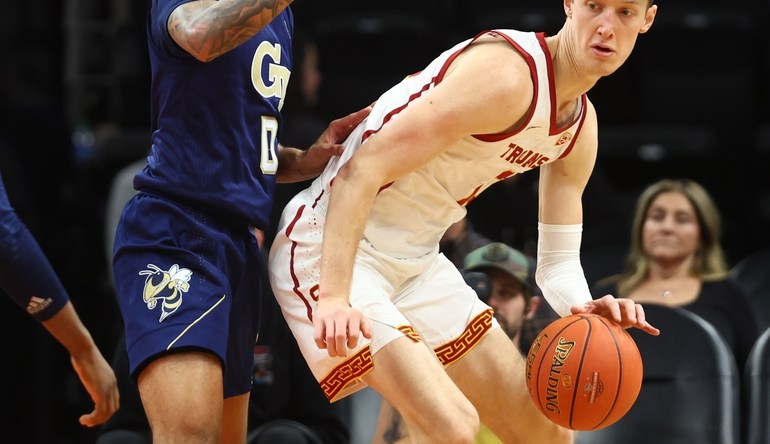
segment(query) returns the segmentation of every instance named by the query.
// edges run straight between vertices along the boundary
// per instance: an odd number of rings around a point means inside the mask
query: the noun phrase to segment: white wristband
[[[582,224],[564,225],[553,225],[538,223],[538,229],[539,233],[538,238],[536,281],[548,303],[561,316],[570,315],[572,305],[578,305],[593,300],[580,262],[580,248],[582,237]]]

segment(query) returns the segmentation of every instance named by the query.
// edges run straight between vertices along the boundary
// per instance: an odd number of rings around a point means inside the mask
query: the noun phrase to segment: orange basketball
[[[636,400],[641,388],[643,366],[640,353],[631,336],[619,325],[601,316],[590,314],[578,314],[557,319],[540,332],[530,348],[526,363],[526,380],[530,395],[541,412],[552,421],[564,427],[575,430],[595,430],[609,426],[624,416]]]

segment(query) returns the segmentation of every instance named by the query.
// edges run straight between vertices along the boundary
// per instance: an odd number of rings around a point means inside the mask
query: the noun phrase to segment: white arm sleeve
[[[592,300],[591,294],[580,261],[580,248],[582,236],[582,224],[564,225],[553,225],[538,223],[538,234],[536,281],[548,303],[561,317],[571,314],[570,308],[574,305],[582,304]]]

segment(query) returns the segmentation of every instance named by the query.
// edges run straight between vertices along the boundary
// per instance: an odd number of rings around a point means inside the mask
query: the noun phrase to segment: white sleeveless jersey
[[[515,174],[522,173],[567,155],[578,135],[586,114],[586,96],[581,96],[574,120],[564,128],[556,128],[556,117],[552,62],[543,35],[509,30],[490,31],[505,38],[526,60],[531,70],[534,87],[534,105],[527,120],[513,133],[469,136],[458,141],[424,166],[398,179],[381,190],[375,200],[364,233],[366,240],[379,252],[397,259],[417,258],[436,251],[441,237],[449,226],[464,217],[466,204],[491,185]],[[381,96],[370,114],[348,138],[343,155],[329,163],[325,170],[301,196],[318,211],[325,211],[332,181],[339,169],[370,136],[398,118],[399,112],[440,82],[449,65],[474,39],[469,39],[444,52],[420,72],[406,78]],[[512,208],[500,211],[516,211]]]

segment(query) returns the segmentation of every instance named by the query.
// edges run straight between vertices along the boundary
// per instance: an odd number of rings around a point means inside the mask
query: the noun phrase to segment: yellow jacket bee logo
[[[139,275],[146,275],[143,293],[143,300],[147,305],[148,309],[152,310],[157,306],[158,300],[162,300],[160,320],[162,322],[165,318],[177,310],[182,303],[182,294],[188,291],[190,287],[189,282],[193,273],[190,269],[181,268],[176,264],[173,265],[166,271],[153,264],[148,264],[147,269],[139,272]]]

